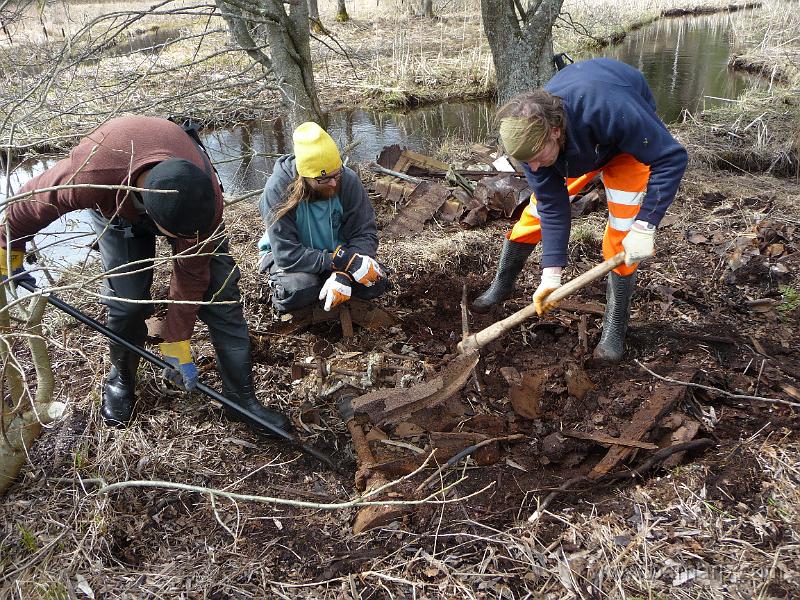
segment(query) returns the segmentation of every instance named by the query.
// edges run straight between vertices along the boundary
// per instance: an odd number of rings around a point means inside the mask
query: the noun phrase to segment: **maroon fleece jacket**
[[[175,158],[188,160],[209,174],[214,186],[217,206],[212,232],[221,232],[223,201],[218,179],[206,163],[199,147],[180,126],[165,119],[140,116],[126,116],[110,120],[83,139],[70,155],[24,185],[20,193],[68,184],[133,185],[141,172],[164,160]],[[23,200],[13,202],[6,211],[10,232],[10,246],[14,249],[25,249],[25,243],[46,226],[68,212],[81,209],[95,209],[109,219],[118,215],[132,222],[142,221],[142,217],[135,208],[128,192],[121,190],[74,188],[37,193]],[[217,241],[199,246],[192,241],[178,238],[174,247],[174,254],[182,254],[173,263],[169,294],[169,300],[186,301],[201,301],[208,287],[210,279],[210,255],[198,256],[193,255],[213,252]],[[199,308],[198,304],[170,304],[162,333],[167,342],[186,340],[191,337]],[[4,228],[0,226],[0,246],[8,247]]]

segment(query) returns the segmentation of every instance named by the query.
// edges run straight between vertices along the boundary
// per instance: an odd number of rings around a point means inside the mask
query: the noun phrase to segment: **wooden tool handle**
[[[535,305],[532,303],[507,317],[464,339],[458,346],[459,352],[465,353],[471,352],[483,347],[487,344],[536,314]],[[549,304],[557,303],[624,263],[626,253],[620,252],[607,260],[561,286],[549,294],[546,299]]]

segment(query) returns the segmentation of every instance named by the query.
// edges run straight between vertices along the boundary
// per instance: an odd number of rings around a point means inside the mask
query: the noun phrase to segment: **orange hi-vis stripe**
[[[566,179],[567,190],[570,200],[584,188],[599,172],[606,191],[609,214],[603,240],[603,256],[605,260],[623,250],[622,241],[634,222],[644,198],[650,173],[650,167],[642,163],[629,154],[619,154],[600,169],[585,174],[579,177]],[[536,198],[532,195],[519,220],[506,237],[510,240],[522,243],[535,244],[541,242],[541,224],[536,206]],[[629,275],[635,271],[636,265],[629,267],[622,265],[614,270],[621,275]]]

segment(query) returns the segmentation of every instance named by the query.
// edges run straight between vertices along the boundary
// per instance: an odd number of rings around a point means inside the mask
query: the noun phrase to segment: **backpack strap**
[[[183,130],[195,143],[201,151],[201,154],[206,165],[206,170],[210,177],[212,171],[216,176],[221,190],[224,194],[224,188],[218,172],[211,161],[210,156],[207,149],[200,138],[199,132],[203,125],[189,119],[183,120],[176,117],[168,117],[168,120],[180,126]]]

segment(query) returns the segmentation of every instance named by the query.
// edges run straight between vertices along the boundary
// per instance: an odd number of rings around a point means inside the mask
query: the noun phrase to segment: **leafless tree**
[[[517,93],[540,87],[552,76],[554,68],[552,61],[553,50],[552,35],[552,27],[559,15],[564,0],[529,0],[526,8],[520,0],[481,0],[481,8],[485,32],[491,49],[496,73],[498,98],[501,104]]]
[[[345,0],[337,0],[336,20],[340,22],[345,22],[349,20],[349,15],[345,4]]]
[[[318,0],[307,0],[311,30],[315,33],[324,33],[324,27],[320,18],[318,4]]]
[[[431,18],[434,16],[433,7],[433,0],[422,0],[421,7],[421,13],[423,17]]]
[[[308,3],[301,1],[288,3],[288,7],[279,0],[215,0],[240,47],[255,61],[274,74],[283,100],[290,114],[290,120],[295,123],[311,120],[324,123],[324,117],[318,101],[311,60]]]

